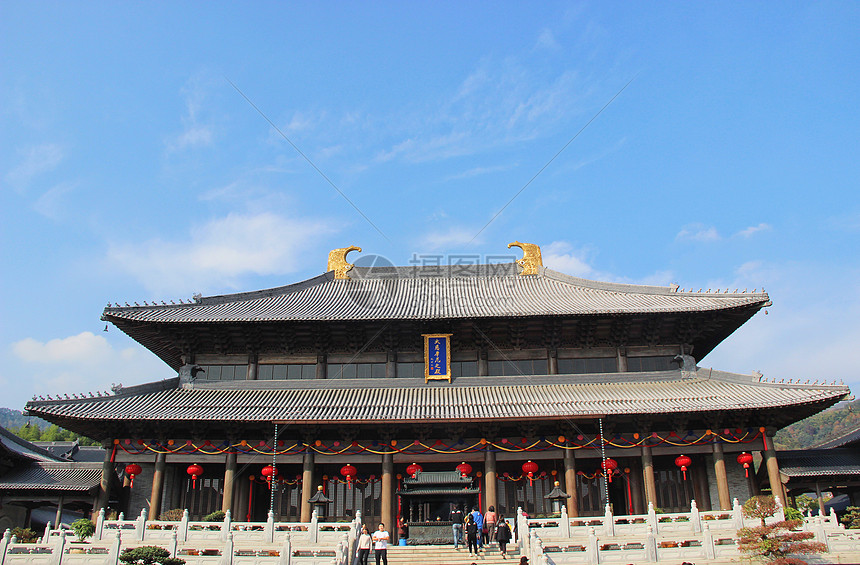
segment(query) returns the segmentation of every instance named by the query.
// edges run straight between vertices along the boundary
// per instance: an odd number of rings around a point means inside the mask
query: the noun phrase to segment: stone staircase
[[[389,565],[469,565],[474,562],[479,565],[515,565],[519,563],[520,557],[516,544],[508,544],[507,559],[503,559],[497,546],[485,546],[484,550],[479,552],[478,556],[470,556],[466,547],[461,545],[459,549],[455,550],[450,546],[388,546],[388,559]],[[368,560],[368,564],[375,563],[372,551]]]

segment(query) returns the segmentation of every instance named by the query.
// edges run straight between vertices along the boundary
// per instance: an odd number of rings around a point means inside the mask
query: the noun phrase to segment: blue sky
[[[0,203],[2,211],[0,373],[4,405],[19,409],[33,394],[82,392],[173,377],[169,368],[115,329],[104,334],[99,315],[107,302],[159,301],[272,287],[311,277],[324,271],[327,250],[354,244],[403,265],[415,254],[505,254],[511,240],[539,243],[548,267],[586,278],[698,288],[766,288],[774,302],[699,363],[745,374],[758,369],[768,377],[843,380],[857,389],[860,344],[860,207],[858,203],[860,51],[859,3],[540,2],[410,3],[61,3],[8,1],[0,6]],[[477,238],[478,231],[632,79],[628,85]],[[271,120],[380,230],[373,228],[265,119]]]

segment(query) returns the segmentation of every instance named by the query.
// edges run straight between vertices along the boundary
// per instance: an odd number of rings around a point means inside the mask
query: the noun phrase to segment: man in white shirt
[[[374,543],[374,550],[376,565],[380,565],[380,560],[386,565],[388,565],[387,560],[387,545],[390,538],[389,534],[385,529],[383,523],[380,523],[376,532],[372,536]]]

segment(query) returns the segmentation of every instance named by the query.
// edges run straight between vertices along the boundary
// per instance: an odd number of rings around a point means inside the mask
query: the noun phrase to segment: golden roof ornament
[[[334,278],[337,279],[349,280],[351,278],[346,274],[355,266],[347,262],[346,258],[347,254],[353,251],[361,252],[362,248],[355,246],[334,249],[329,252],[327,271],[334,271]]]
[[[539,272],[539,268],[543,266],[540,248],[538,245],[516,241],[507,245],[509,249],[514,246],[522,249],[524,254],[523,258],[516,261],[522,268],[519,274],[523,276],[528,275],[537,275]]]

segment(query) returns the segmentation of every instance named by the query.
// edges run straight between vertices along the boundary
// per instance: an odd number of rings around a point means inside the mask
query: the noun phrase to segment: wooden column
[[[655,475],[653,465],[653,459],[650,446],[642,445],[642,452],[643,476],[645,485],[646,501],[651,503],[656,509],[657,505]]]
[[[778,464],[773,444],[773,436],[765,431],[763,437],[767,447],[763,454],[765,460],[771,492],[773,496],[779,496],[781,501],[785,506],[785,495],[780,477]]]
[[[64,502],[64,496],[61,494],[59,497],[57,507],[56,515],[54,525],[54,527],[59,529],[61,523],[63,506]]]
[[[701,458],[697,456],[693,459],[693,477],[698,491],[696,500],[698,508],[703,511],[708,511],[712,510],[712,504],[710,494],[709,484],[707,474],[707,456],[702,454]]]
[[[486,349],[479,349],[477,361],[478,365],[478,376],[488,376],[488,354]]]
[[[249,356],[247,373],[246,374],[246,380],[257,380],[258,370],[258,355],[255,353],[251,353]]]
[[[327,379],[327,357],[324,353],[317,356],[317,362],[315,370],[315,375],[316,379]],[[317,491],[314,489],[311,496]]]
[[[558,353],[556,349],[549,349],[548,352],[548,374],[553,375],[558,374]]]
[[[114,445],[112,441],[107,441],[102,444],[105,451],[105,456],[103,464],[99,488],[93,509],[92,520],[97,519],[100,508],[106,508],[109,500],[110,489],[114,473],[114,464],[112,460]]]
[[[485,467],[484,471],[485,487],[485,504],[488,509],[491,505],[498,509],[497,492],[497,481],[496,458],[495,453],[488,448],[485,452]]]
[[[712,443],[713,450],[714,468],[719,498],[719,504],[720,510],[727,511],[732,509],[724,456],[722,445],[718,440]]]
[[[394,524],[394,488],[395,484],[394,479],[394,472],[393,455],[390,453],[385,453],[382,457],[381,492],[381,520],[385,525],[386,530],[393,533],[397,531],[396,524]]]
[[[237,454],[228,452],[226,460],[222,506],[222,511],[226,513],[229,510],[233,516],[233,505],[237,464]]]
[[[628,365],[627,361],[626,348],[620,346],[617,350],[617,368],[618,372],[628,372]]]
[[[158,453],[156,457],[150,501],[149,516],[151,520],[157,520],[160,514],[166,464],[166,455],[162,453]]]
[[[301,503],[301,522],[310,522],[313,509],[309,501],[316,492],[314,484],[314,452],[309,450],[304,454],[303,461]]]
[[[639,467],[639,463],[637,462],[631,466],[631,472],[629,476],[632,497],[633,511],[634,514],[644,514],[646,511],[645,504],[643,496],[642,471]]]
[[[570,517],[579,517],[577,479],[575,455],[573,449],[564,449],[564,466],[565,492],[571,496],[567,500],[567,510]]]
[[[395,351],[388,351],[386,359],[386,378],[397,378],[396,369],[397,356]]]

